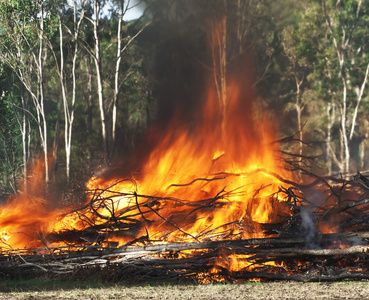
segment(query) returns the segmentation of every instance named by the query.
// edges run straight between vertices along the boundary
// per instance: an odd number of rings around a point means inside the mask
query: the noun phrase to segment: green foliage
[[[22,158],[21,135],[17,118],[14,107],[15,99],[19,94],[17,93],[16,86],[9,85],[9,80],[8,76],[11,76],[4,67],[0,69],[0,96],[0,171],[0,200],[5,198],[10,194],[17,190],[17,184],[16,180],[21,169]]]
[[[327,104],[335,104],[337,109],[341,106],[343,84],[340,75],[340,66],[333,40],[333,36],[345,54],[344,71],[349,77],[348,96],[348,120],[352,117],[357,97],[357,92],[363,80],[363,73],[369,60],[369,3],[363,0],[358,19],[356,15],[359,0],[340,1],[326,0],[327,14],[332,22],[332,34],[328,29],[321,1],[314,0],[304,1],[287,0],[282,3],[273,0],[213,1],[211,6],[207,0],[174,1],[170,0],[147,0],[153,24],[142,32],[123,52],[119,76],[122,81],[118,99],[117,135],[120,149],[131,150],[150,122],[156,117],[160,118],[170,113],[178,98],[184,103],[185,114],[190,106],[196,107],[206,85],[212,64],[209,46],[211,22],[216,23],[218,17],[227,13],[227,68],[250,68],[256,77],[256,97],[261,107],[271,109],[279,116],[285,116],[290,122],[281,122],[281,135],[289,135],[296,131],[296,76],[302,80],[300,105],[307,105],[303,113],[303,120],[309,120],[305,128],[307,138],[311,141],[323,142],[326,137]],[[32,56],[38,53],[40,26],[40,1],[30,0],[1,0],[0,5],[0,54],[1,58],[0,113],[0,129],[1,181],[9,192],[15,184],[14,178],[21,173],[22,142],[20,128],[16,115],[20,101],[20,85],[17,76],[27,78],[30,88],[37,96],[39,92],[36,66],[32,64]],[[75,178],[88,178],[91,168],[99,164],[102,151],[95,68],[93,59],[94,41],[93,26],[89,19],[93,19],[93,2],[88,2],[85,8],[85,17],[80,28],[76,66],[76,77],[77,83],[74,125],[72,143],[72,173]],[[65,157],[64,142],[64,116],[59,74],[60,68],[60,38],[58,28],[59,14],[63,25],[64,76],[67,100],[72,98],[72,61],[75,44],[73,33],[73,10],[62,1],[43,1],[45,33],[44,86],[50,148],[57,147],[56,178],[64,180]],[[108,131],[110,136],[117,44],[118,15],[113,8],[110,14],[101,18],[99,35],[102,57],[103,83]],[[30,100],[27,114],[30,126],[31,157],[38,155],[41,150],[39,133],[37,127],[37,113]],[[124,22],[122,29],[123,48],[148,20],[147,16],[139,21]],[[367,119],[366,112],[369,106],[367,87],[359,111],[359,128],[355,131],[356,137],[364,139],[366,133],[363,120]],[[339,125],[336,121],[332,128],[334,148],[339,151]],[[242,59],[245,54],[249,55],[254,66],[244,65]],[[239,2],[244,10],[239,10]],[[162,101],[157,105],[159,97]]]
[[[17,38],[23,41],[22,46],[22,50],[27,50],[27,48],[39,45],[38,44],[39,26],[39,8],[35,1],[29,0],[5,0],[0,2],[0,21],[2,32],[1,38],[4,38],[14,46],[14,43]],[[46,13],[45,32],[51,35],[55,32],[55,17],[52,17],[53,9],[56,2],[50,1],[45,1],[44,6],[46,9]]]
[[[309,109],[310,113],[305,116],[310,120],[319,119],[313,123],[318,125],[316,139],[324,140],[327,135],[327,122],[318,120],[326,120],[327,106],[335,107],[336,112],[332,126],[332,148],[338,156],[342,150],[340,147],[343,134],[341,120],[346,119],[345,127],[347,132],[351,130],[353,119],[354,109],[358,102],[359,92],[363,83],[366,68],[369,62],[369,58],[367,54],[368,44],[368,3],[363,1],[358,14],[358,7],[359,1],[311,1],[307,2],[305,10],[301,10],[301,20],[289,31],[294,33],[289,38],[294,40],[289,47],[293,52],[287,54],[291,58],[298,59],[298,65],[305,64],[310,68],[306,76],[308,83],[304,88],[315,95],[310,105],[314,106],[316,101],[321,101],[320,115],[311,115],[313,110]],[[360,112],[367,101],[367,89],[365,87],[361,107]],[[366,139],[360,134],[358,129],[355,134],[361,139]],[[354,160],[357,153],[353,152]],[[361,118],[365,116],[362,113]]]

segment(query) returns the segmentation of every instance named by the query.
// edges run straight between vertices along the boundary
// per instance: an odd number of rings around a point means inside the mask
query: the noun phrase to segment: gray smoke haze
[[[302,206],[300,212],[301,217],[301,221],[302,231],[305,236],[307,241],[311,241],[316,235],[317,233],[317,229],[315,224],[314,219],[312,215],[308,209]]]

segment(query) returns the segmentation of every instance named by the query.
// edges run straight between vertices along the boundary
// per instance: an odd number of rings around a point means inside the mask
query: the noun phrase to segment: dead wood
[[[369,179],[365,176],[360,173],[358,169],[356,176],[355,174],[355,176],[353,176],[353,181],[358,183],[367,189],[369,189]]]
[[[235,240],[165,244],[130,247],[112,248],[94,246],[76,247],[69,246],[31,250],[27,249],[9,251],[4,255],[0,256],[0,266],[5,270],[12,270],[14,274],[26,274],[31,275],[46,273],[56,276],[78,273],[82,270],[93,270],[97,268],[110,269],[115,278],[131,278],[150,279],[159,277],[168,278],[196,278],[200,280],[199,273],[214,279],[222,276],[227,280],[246,280],[252,278],[258,278],[268,280],[283,280],[287,279],[301,281],[352,279],[360,279],[365,278],[366,273],[352,272],[338,264],[345,260],[349,263],[348,268],[367,268],[368,245],[369,232],[352,234],[329,234],[318,237],[312,241],[333,247],[324,249],[318,248],[310,249],[306,247],[311,242],[302,237],[276,238],[263,238],[240,240]],[[244,267],[237,271],[229,271],[224,267],[232,261],[231,255],[235,255]],[[356,245],[343,249],[333,248],[336,241],[351,243],[362,243],[363,246]],[[283,260],[285,265],[271,267],[268,263],[273,262],[280,264]],[[334,274],[323,269],[335,269]]]
[[[292,237],[286,238],[280,237],[231,240],[202,242],[178,243],[174,243],[140,246],[133,246],[117,248],[94,246],[69,246],[31,249],[11,250],[2,253],[7,255],[0,258],[6,259],[6,257],[14,255],[19,255],[27,261],[31,259],[32,262],[47,260],[79,259],[83,260],[87,259],[105,258],[121,256],[127,256],[154,255],[162,253],[172,253],[190,250],[223,250],[234,251],[238,253],[270,253],[274,251],[282,253],[288,252],[290,253],[315,255],[334,255],[366,252],[366,246],[359,246],[356,244],[368,244],[369,232],[357,233],[326,234],[307,240],[303,237]],[[345,249],[299,249],[290,247],[306,247],[314,243],[332,247],[337,242],[355,245]]]
[[[367,279],[369,270],[368,264],[369,226],[369,197],[353,199],[344,194],[358,189],[357,181],[339,180],[312,175],[311,183],[304,185],[283,179],[280,175],[264,169],[259,169],[246,174],[221,173],[213,174],[211,178],[197,178],[190,182],[171,184],[169,188],[185,188],[197,182],[220,181],[233,176],[250,176],[259,172],[265,173],[276,178],[284,185],[275,194],[270,195],[271,201],[283,201],[291,213],[278,224],[252,224],[252,219],[232,221],[214,228],[210,225],[195,235],[185,230],[186,226],[197,221],[195,213],[212,209],[225,209],[229,198],[239,194],[238,188],[228,191],[227,184],[211,197],[195,200],[152,196],[139,193],[135,181],[129,180],[134,187],[132,192],[122,193],[114,190],[115,184],[105,189],[89,190],[90,202],[74,212],[85,226],[83,230],[67,230],[38,236],[44,245],[63,242],[64,246],[33,249],[1,249],[0,258],[0,273],[13,277],[19,274],[39,274],[44,273],[56,275],[79,274],[93,269],[110,270],[108,275],[115,279],[130,278],[198,278],[209,277],[212,281],[220,276],[230,281],[257,278],[266,280],[327,281],[350,279]],[[338,219],[342,228],[352,228],[354,232],[327,234],[320,234],[317,228],[315,234],[308,238],[303,230],[302,208],[312,212],[317,222]],[[242,230],[235,231],[234,228],[252,228],[259,225],[264,231],[266,237],[260,238],[241,239]],[[194,242],[165,243],[167,236],[178,230],[186,237],[190,237]],[[308,190],[314,187],[321,189],[325,199],[317,204],[306,196]],[[166,206],[173,206],[185,212],[181,221],[165,213]],[[150,224],[157,218],[166,225],[164,232],[149,232]],[[113,199],[124,197],[132,203],[122,208],[116,206]],[[122,236],[128,241],[125,246],[117,248],[118,243],[108,242]],[[236,256],[240,269],[231,271],[228,267]],[[269,184],[265,183],[255,191],[253,200],[257,201],[257,194]],[[102,209],[109,214],[101,214]],[[336,245],[345,245],[344,249]]]

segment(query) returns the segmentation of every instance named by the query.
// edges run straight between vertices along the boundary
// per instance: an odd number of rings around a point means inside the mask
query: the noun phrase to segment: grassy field
[[[100,282],[68,281],[30,280],[18,280],[16,281],[1,281],[0,286],[0,299],[169,299],[260,299],[369,299],[369,282],[351,282],[317,283],[280,282],[260,283],[216,284],[200,285],[195,283],[191,284],[169,283],[164,282],[160,283],[127,284],[123,283],[107,284]]]

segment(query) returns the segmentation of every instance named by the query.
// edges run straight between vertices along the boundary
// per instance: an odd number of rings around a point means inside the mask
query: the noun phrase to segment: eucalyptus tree
[[[125,1],[123,0],[119,0],[113,5],[117,8],[118,16],[118,20],[116,30],[116,55],[115,62],[114,85],[114,91],[112,109],[112,118],[111,135],[112,139],[111,143],[111,147],[110,160],[114,154],[116,143],[116,134],[117,114],[117,110],[119,95],[122,86],[127,79],[133,73],[132,69],[127,71],[122,79],[121,69],[122,57],[127,51],[127,49],[136,38],[142,33],[145,28],[151,24],[151,21],[145,21],[135,33],[129,34],[127,27],[123,28],[124,17],[131,8],[132,10],[132,2],[129,0]],[[143,14],[139,19],[143,18]],[[139,20],[134,23],[137,24]]]
[[[104,156],[107,161],[109,150],[108,144],[107,129],[107,125],[105,104],[103,82],[102,62],[100,44],[101,42],[99,34],[101,13],[102,5],[103,4],[101,0],[93,0],[93,6],[94,16],[92,22],[93,23],[94,41],[95,45],[93,55],[94,60],[96,69],[96,74],[97,90],[99,106],[100,110],[101,126],[101,130],[103,142]]]
[[[63,102],[64,114],[64,136],[65,144],[66,166],[66,175],[68,183],[70,179],[70,167],[72,143],[72,136],[74,119],[76,100],[77,81],[76,78],[76,68],[78,56],[80,54],[79,47],[80,39],[79,41],[81,25],[84,19],[85,9],[88,0],[82,0],[77,3],[77,1],[73,0],[73,4],[70,8],[72,11],[72,15],[73,21],[70,29],[68,26],[68,18],[62,15],[62,14],[69,5],[66,3],[61,3],[60,8],[58,11],[59,25],[59,43],[60,67],[57,68],[59,76]],[[64,38],[64,31],[67,31],[69,40],[71,40],[73,49],[72,50],[72,65],[70,71],[72,75],[72,96],[67,95],[67,81],[65,77],[65,58],[64,49],[65,45]]]
[[[19,99],[21,96],[18,86],[13,83],[18,80],[7,66],[2,65],[0,64],[0,148],[0,200],[9,195],[9,193],[18,193],[18,179],[20,174],[22,174],[21,169],[23,169],[23,176],[26,176],[26,168],[22,166],[22,152],[27,155],[26,150],[21,147],[21,139],[25,136],[22,131],[24,122],[22,119],[23,111],[18,109]]]
[[[328,161],[333,161],[341,172],[349,172],[352,155],[352,145],[355,137],[358,133],[357,118],[363,101],[368,97],[367,88],[369,65],[368,45],[369,41],[369,2],[360,0],[342,1],[323,0],[319,1],[310,1],[303,16],[303,20],[300,25],[299,32],[304,42],[299,44],[298,48],[304,47],[306,57],[311,58],[314,54],[315,58],[309,78],[315,91],[326,101],[327,123],[326,133],[329,150]],[[332,131],[336,128],[340,136],[334,141]]]
[[[45,64],[47,57],[47,43],[48,35],[52,35],[55,30],[55,25],[53,15],[54,1],[50,1],[36,0],[38,1],[24,0],[15,1],[11,0],[5,0],[0,2],[0,25],[1,29],[0,42],[2,46],[0,53],[0,57],[3,62],[11,68],[31,97],[36,121],[44,157],[45,173],[45,182],[49,181],[48,140],[48,124],[45,108],[45,103],[44,86],[45,82],[44,73]],[[23,110],[29,112],[24,106]]]
[[[294,109],[296,114],[297,132],[299,136],[298,164],[301,165],[303,158],[304,143],[303,120],[303,114],[307,107],[309,101],[304,95],[305,90],[307,87],[307,77],[310,71],[308,59],[301,53],[301,49],[299,47],[301,44],[300,36],[295,28],[299,25],[294,23],[294,25],[286,26],[281,33],[281,43],[283,48],[283,52],[289,63],[285,67],[283,79],[285,81],[292,81],[291,90],[285,96],[290,101],[286,107],[287,111],[289,107]]]

